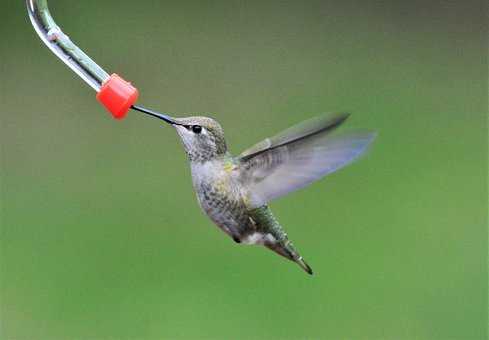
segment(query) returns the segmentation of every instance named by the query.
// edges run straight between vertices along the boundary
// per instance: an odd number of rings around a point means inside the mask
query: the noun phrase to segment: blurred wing
[[[332,113],[310,119],[300,123],[272,137],[266,139],[258,143],[246,150],[242,152],[239,156],[240,159],[248,159],[261,152],[287,144],[303,138],[309,137],[316,134],[330,132],[340,125],[349,117],[349,113]]]
[[[269,147],[256,148],[252,154],[243,153],[239,159],[242,167],[242,180],[250,190],[250,206],[259,207],[274,199],[306,186],[312,182],[343,167],[352,162],[365,152],[368,146],[375,137],[375,132],[357,131],[346,133],[336,136],[331,136],[328,132],[332,129],[324,129],[316,131],[312,133],[306,134],[296,133],[299,138],[289,139],[280,134],[281,138],[288,142],[274,144],[274,138],[270,139]],[[286,130],[291,131],[296,128]]]

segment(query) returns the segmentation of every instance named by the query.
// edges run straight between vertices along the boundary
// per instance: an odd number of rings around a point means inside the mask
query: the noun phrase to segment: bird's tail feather
[[[287,239],[284,243],[279,242],[271,244],[264,244],[269,248],[278,254],[290,260],[295,262],[306,272],[311,275],[313,275],[313,272],[310,266],[306,262],[299,254],[291,242]]]
[[[302,269],[308,273],[308,274],[313,275],[313,272],[311,268],[305,261],[302,257],[303,256],[299,256],[295,261]]]

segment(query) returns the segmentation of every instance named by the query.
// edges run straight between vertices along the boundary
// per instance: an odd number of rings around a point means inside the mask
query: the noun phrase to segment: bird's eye
[[[201,133],[202,129],[202,127],[198,125],[194,125],[193,127],[192,125],[192,131],[197,134]]]

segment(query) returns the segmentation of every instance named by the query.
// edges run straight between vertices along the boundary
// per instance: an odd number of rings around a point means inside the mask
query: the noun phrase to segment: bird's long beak
[[[165,114],[153,111],[140,106],[132,105],[131,108],[138,111],[142,112],[154,117],[161,119],[166,122],[172,125],[182,125],[179,123],[173,118]]]

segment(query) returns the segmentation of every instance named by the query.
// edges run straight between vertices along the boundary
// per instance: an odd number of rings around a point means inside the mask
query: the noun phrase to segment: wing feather
[[[340,125],[349,117],[349,113],[333,113],[331,114],[325,114],[302,122],[272,137],[266,139],[258,143],[246,150],[242,152],[239,156],[240,159],[245,160],[250,158],[262,152],[288,144],[304,138],[307,138],[316,134],[330,132]]]
[[[265,143],[260,143],[243,153],[239,159],[242,170],[241,179],[249,189],[251,207],[259,207],[274,199],[301,188],[343,167],[352,162],[365,152],[369,145],[375,137],[376,133],[368,131],[354,131],[335,136],[330,136],[329,132],[344,121],[347,116],[340,119],[337,115],[335,120],[330,120],[333,124],[324,124],[322,129],[308,127],[299,131],[301,128],[294,127],[270,139]],[[292,136],[286,134],[292,132]]]

